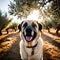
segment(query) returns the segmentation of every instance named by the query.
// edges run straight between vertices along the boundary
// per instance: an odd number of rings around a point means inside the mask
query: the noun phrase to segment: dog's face
[[[23,21],[18,27],[21,32],[21,35],[20,36],[22,39],[23,40],[27,43],[28,43],[28,45],[32,45],[34,43],[35,44],[37,40],[40,35],[40,32],[42,28],[42,25],[37,22],[38,21],[26,20],[28,21]],[[30,43],[31,44],[29,44],[29,43]]]

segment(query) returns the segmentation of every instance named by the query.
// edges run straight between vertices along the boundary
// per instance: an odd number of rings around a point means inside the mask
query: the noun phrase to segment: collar
[[[33,46],[25,46],[28,48],[35,48],[37,46],[38,42]]]

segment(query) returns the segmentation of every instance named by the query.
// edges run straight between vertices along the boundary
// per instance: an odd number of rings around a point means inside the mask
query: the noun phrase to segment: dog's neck
[[[25,46],[28,48],[35,48],[37,46],[38,42],[33,46]]]
[[[32,55],[34,55],[34,50],[38,43],[38,42],[33,46],[25,46],[28,48],[32,48],[31,56]]]

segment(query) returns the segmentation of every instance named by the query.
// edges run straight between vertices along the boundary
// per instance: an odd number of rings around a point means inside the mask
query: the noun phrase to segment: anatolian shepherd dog
[[[20,25],[19,23],[18,29],[19,27],[21,41],[20,42],[20,49],[21,59],[24,60],[43,60],[43,42],[41,37],[41,33],[42,25],[36,21],[28,20],[27,21],[23,21]]]

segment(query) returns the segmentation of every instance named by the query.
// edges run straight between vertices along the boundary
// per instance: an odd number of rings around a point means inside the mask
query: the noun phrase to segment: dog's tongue
[[[26,40],[29,41],[33,40],[32,39],[32,36],[26,36]]]

